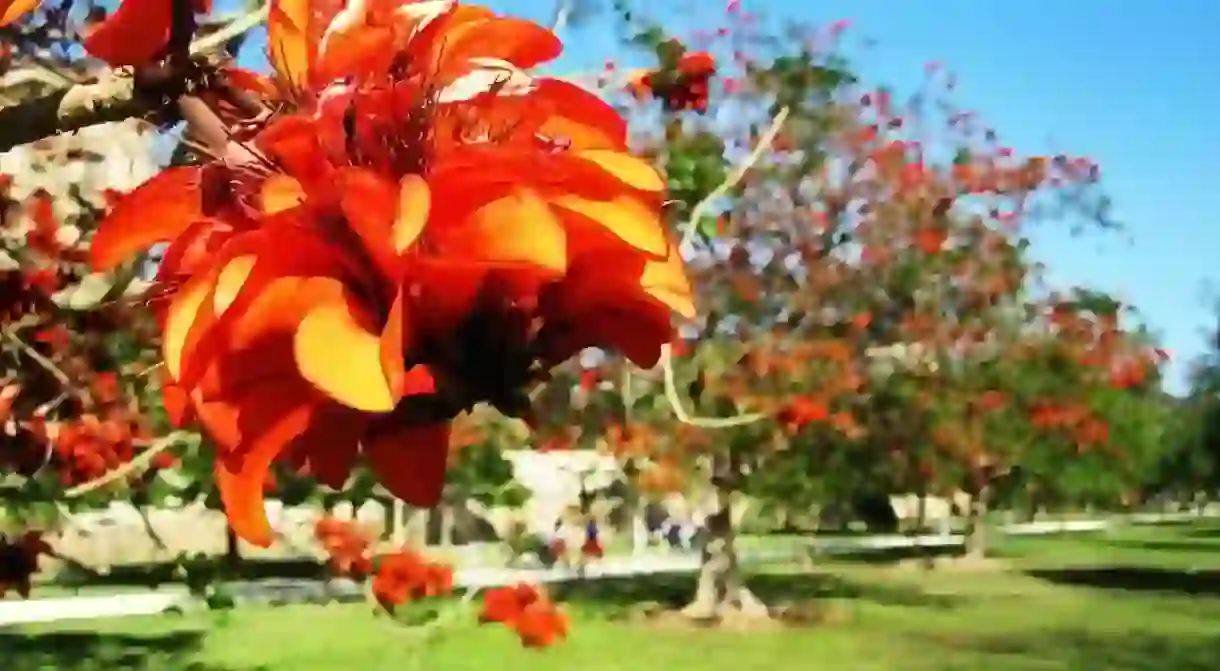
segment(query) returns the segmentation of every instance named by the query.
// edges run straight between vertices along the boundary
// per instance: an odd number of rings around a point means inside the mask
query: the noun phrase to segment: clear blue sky
[[[1034,252],[1048,267],[1054,284],[1083,284],[1109,291],[1133,303],[1176,356],[1168,388],[1180,392],[1185,362],[1203,347],[1201,329],[1209,322],[1202,282],[1220,279],[1214,256],[1220,247],[1215,196],[1220,194],[1220,142],[1214,138],[1220,91],[1220,0],[1111,1],[1097,0],[804,0],[773,2],[743,0],[744,9],[821,24],[847,18],[853,22],[845,45],[864,81],[891,85],[901,92],[916,89],[926,61],[941,61],[959,76],[959,104],[979,111],[1000,133],[1005,143],[1025,152],[1059,151],[1094,158],[1101,166],[1106,187],[1115,202],[1114,216],[1126,225],[1131,239],[1074,238],[1062,229],[1046,225],[1034,238]],[[567,53],[558,67],[565,71],[596,69],[606,57],[623,54],[614,33],[597,19],[586,26],[564,32]],[[637,6],[667,7],[661,16],[674,33],[720,25],[724,0],[662,0],[648,4],[634,0]],[[553,0],[493,0],[487,4],[500,11],[546,22],[553,11]]]

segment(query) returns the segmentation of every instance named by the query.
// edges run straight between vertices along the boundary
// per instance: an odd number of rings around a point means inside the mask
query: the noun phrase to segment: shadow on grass
[[[1186,535],[1192,538],[1203,539],[1220,539],[1220,526],[1207,526],[1190,530]]]
[[[1117,540],[1107,541],[1106,545],[1113,547],[1144,550],[1191,553],[1196,552],[1210,552],[1220,557],[1220,544],[1198,540],[1164,540],[1152,541],[1130,540]]]
[[[967,648],[988,654],[1020,659],[1038,664],[1038,668],[1053,668],[1114,671],[1159,671],[1163,669],[1178,671],[1213,671],[1220,656],[1220,636],[1202,636],[1190,633],[1168,636],[1135,631],[1102,634],[1076,630],[1054,630],[1035,634],[1008,635],[971,638],[968,634],[940,642],[958,649]],[[1004,664],[997,661],[996,666],[1003,669]]]
[[[203,634],[198,632],[178,632],[159,635],[141,636],[80,632],[26,633],[8,631],[0,633],[0,649],[3,660],[0,665],[5,671],[39,671],[50,669],[61,671],[99,671],[106,669],[161,671],[233,671],[225,668],[190,660],[201,646]]]
[[[113,566],[106,575],[86,574],[67,569],[63,570],[52,582],[62,587],[99,586],[138,586],[155,588],[161,585],[180,583],[182,579],[176,574],[177,566],[170,563],[134,563]],[[242,561],[235,574],[225,577],[232,580],[297,579],[323,579],[329,577],[326,566],[313,559],[258,559]]]
[[[1167,592],[1196,596],[1220,596],[1220,569],[1192,571],[1126,566],[1116,567],[1049,569],[1026,571],[1029,576],[1057,584],[1119,590]]]
[[[751,575],[747,581],[750,588],[760,599],[769,604],[828,598],[869,600],[879,604],[949,609],[960,603],[959,597],[926,593],[916,586],[869,584],[854,582],[834,575],[814,573],[767,573]],[[592,607],[612,610],[626,608],[639,604],[652,603],[668,609],[675,609],[687,605],[694,595],[696,586],[695,576],[655,575],[582,582],[576,581],[554,585],[553,590],[558,598],[566,601],[586,604]]]

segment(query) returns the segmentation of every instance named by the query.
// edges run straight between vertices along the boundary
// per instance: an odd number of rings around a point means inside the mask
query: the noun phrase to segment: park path
[[[193,599],[183,586],[173,585],[142,593],[0,601],[0,626],[134,615],[148,615],[191,607]],[[455,587],[469,589],[524,582],[535,584],[643,575],[692,573],[699,569],[699,556],[644,553],[632,556],[610,557],[586,567],[583,576],[568,568],[524,568],[464,567],[455,571]],[[742,550],[742,562],[754,564],[791,559],[799,553],[830,555],[916,547],[943,548],[962,545],[962,535],[872,535],[804,539],[782,548],[747,548]],[[1141,514],[1106,520],[1077,520],[1003,525],[998,531],[1011,535],[1042,535],[1076,532],[1099,531],[1123,522],[1142,524],[1194,519],[1195,514]],[[257,598],[261,592],[326,594],[328,598],[361,598],[359,588],[347,581],[266,580],[230,583],[233,594]]]

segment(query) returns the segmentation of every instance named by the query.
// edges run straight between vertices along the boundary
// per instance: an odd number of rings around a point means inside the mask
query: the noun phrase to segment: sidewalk
[[[172,586],[151,593],[0,601],[0,626],[72,619],[84,619],[155,614],[189,607],[193,601],[183,586]],[[962,545],[962,535],[876,535],[838,538],[811,538],[782,549],[743,550],[741,560],[746,564],[791,559],[797,549],[816,554],[841,554],[915,547],[943,548]],[[589,579],[672,573],[691,573],[699,570],[698,556],[676,556],[659,554],[607,558],[587,568],[583,577]],[[549,583],[569,581],[578,577],[574,570],[557,567],[552,569],[460,568],[455,572],[455,586],[461,588],[481,588],[518,582]],[[1124,521],[1137,524],[1192,520],[1200,517],[1190,513],[1173,514],[1139,514],[1107,520],[1055,521],[1005,525],[998,530],[1009,535],[1045,535],[1076,532],[1099,531]],[[307,590],[326,592],[334,597],[358,595],[359,591],[350,582],[278,581],[230,583],[236,595],[262,596],[269,592],[289,592]]]

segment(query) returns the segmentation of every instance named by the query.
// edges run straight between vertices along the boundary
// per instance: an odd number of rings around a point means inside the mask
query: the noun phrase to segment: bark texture
[[[993,485],[987,484],[980,488],[972,499],[967,531],[965,538],[965,555],[970,558],[982,558],[986,557],[989,539],[986,521]]]
[[[733,460],[727,457],[715,465],[715,509],[705,522],[706,539],[701,551],[701,562],[694,600],[682,610],[683,615],[697,620],[718,620],[734,612],[746,617],[763,619],[769,617],[769,609],[745,584],[737,551],[730,483],[738,468]]]
[[[148,114],[154,108],[148,98],[139,94],[132,71],[128,69],[118,69],[105,72],[96,82],[73,85],[17,104],[0,108],[0,151],[7,151],[15,147],[96,124],[119,121]]]

